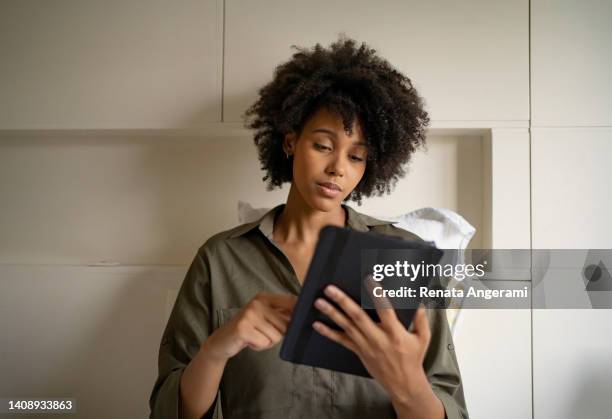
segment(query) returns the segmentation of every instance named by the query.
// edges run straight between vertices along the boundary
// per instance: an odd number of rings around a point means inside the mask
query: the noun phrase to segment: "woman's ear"
[[[292,132],[285,135],[283,143],[283,149],[286,155],[288,156],[293,155],[295,150],[296,134]]]

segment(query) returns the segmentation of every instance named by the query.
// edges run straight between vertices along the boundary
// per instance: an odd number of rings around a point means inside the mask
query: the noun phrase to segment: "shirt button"
[[[447,348],[449,349],[447,350],[454,350],[454,345],[452,344],[448,344]]]

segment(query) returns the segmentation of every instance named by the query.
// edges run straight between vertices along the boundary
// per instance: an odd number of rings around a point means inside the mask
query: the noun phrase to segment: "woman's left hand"
[[[313,328],[319,333],[353,351],[360,359],[371,375],[388,391],[398,417],[444,417],[443,405],[433,392],[423,369],[423,362],[431,337],[431,333],[424,308],[420,307],[416,312],[413,319],[413,331],[408,331],[399,320],[393,308],[376,308],[381,323],[375,323],[354,300],[337,287],[330,285],[324,291],[326,296],[340,306],[342,311],[336,309],[333,305],[321,298],[315,300],[315,306],[337,324],[344,332],[336,331],[317,321],[313,323]]]

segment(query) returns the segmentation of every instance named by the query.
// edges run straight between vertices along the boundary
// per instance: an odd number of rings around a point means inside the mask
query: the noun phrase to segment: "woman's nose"
[[[345,172],[345,168],[344,166],[346,163],[342,157],[343,156],[336,156],[331,159],[331,160],[328,165],[326,170],[328,174],[337,176],[341,177],[344,176]]]

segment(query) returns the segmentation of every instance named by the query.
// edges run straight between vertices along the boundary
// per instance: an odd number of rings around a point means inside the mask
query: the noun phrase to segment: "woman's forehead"
[[[305,130],[312,132],[319,132],[328,133],[333,136],[346,135],[352,138],[354,137],[364,144],[364,137],[360,122],[356,116],[355,117],[350,131],[345,130],[343,118],[339,113],[331,111],[324,107],[321,107],[311,116],[305,125]]]

